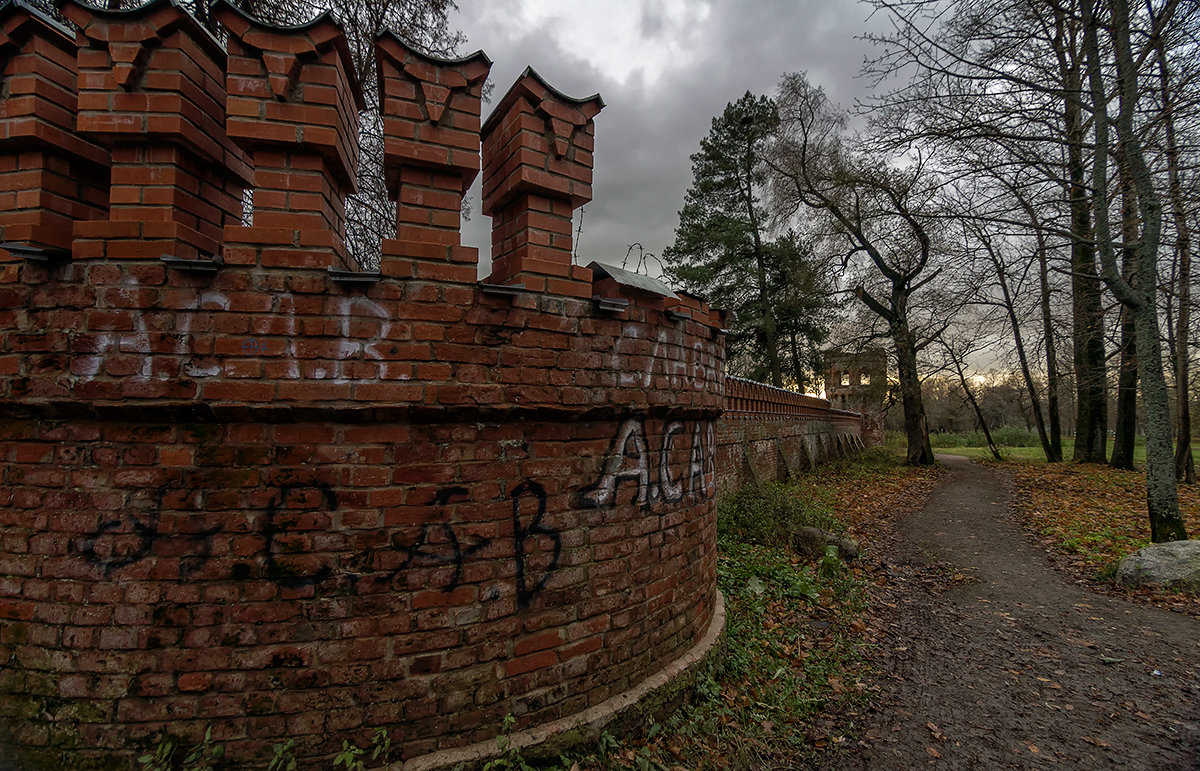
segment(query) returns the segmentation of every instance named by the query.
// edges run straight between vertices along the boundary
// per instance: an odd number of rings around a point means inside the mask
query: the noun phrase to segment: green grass
[[[816,725],[816,717],[833,702],[852,704],[863,698],[861,637],[866,597],[864,582],[833,552],[813,560],[794,555],[788,545],[790,532],[808,524],[841,533],[848,527],[837,501],[852,490],[860,494],[869,487],[912,472],[897,458],[881,450],[807,471],[788,483],[750,486],[719,498],[717,581],[726,602],[727,625],[723,653],[712,670],[699,676],[693,700],[639,738],[604,737],[599,746],[572,753],[558,767],[583,771],[652,771],[787,768],[813,764],[820,750],[839,740]]]
[[[776,545],[788,543],[791,534],[802,527],[811,526],[839,533],[846,528],[834,515],[831,503],[825,495],[802,495],[794,483],[768,483],[758,487],[749,485],[733,494],[721,496],[718,503],[718,536],[722,544],[739,543]]]
[[[991,459],[993,457],[981,433],[974,432],[966,434],[933,434],[930,439],[936,453],[959,455],[975,458]],[[1045,456],[1037,436],[1036,432],[1005,433],[1005,428],[992,434],[1004,458],[1041,462],[1045,462]],[[1135,440],[1134,463],[1145,466],[1145,438],[1139,435]],[[1063,460],[1070,461],[1074,451],[1074,437],[1062,437]],[[1012,443],[1003,441],[1026,433],[1032,438],[1032,442],[1026,444],[1022,439]],[[1193,443],[1193,454],[1200,458],[1200,443]],[[1113,442],[1110,438],[1107,448],[1107,456],[1111,458]]]

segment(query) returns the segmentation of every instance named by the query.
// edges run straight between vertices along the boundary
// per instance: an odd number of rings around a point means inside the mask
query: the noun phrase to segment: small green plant
[[[597,744],[597,750],[601,763],[607,766],[611,757],[621,746],[621,742],[606,730],[602,732]],[[717,689],[719,695],[719,685]]]
[[[208,726],[200,743],[194,747],[184,759],[183,771],[214,771],[215,765],[224,758],[224,747],[220,745],[214,745],[212,739],[212,728]]]
[[[391,741],[390,736],[387,730],[383,728],[378,728],[372,738],[371,746],[372,750],[371,755],[372,762],[379,762],[386,766],[388,762],[391,748]]]
[[[839,576],[844,568],[844,564],[841,559],[836,545],[830,545],[825,547],[825,551],[820,561],[819,572],[822,577],[828,579],[835,578]]]
[[[696,679],[695,689],[698,695],[705,701],[713,701],[720,696],[721,690],[720,685],[711,672],[706,672]]]
[[[208,725],[201,740],[189,750],[179,767],[181,771],[214,771],[215,766],[224,756],[224,747],[213,743],[212,728]],[[174,758],[178,745],[168,737],[164,735],[151,754],[140,756],[138,761],[144,771],[174,771],[176,766]]]
[[[295,739],[288,739],[286,742],[273,745],[273,756],[267,767],[267,771],[296,771],[297,767],[297,762],[294,757]]]
[[[142,767],[142,771],[171,771],[173,757],[177,746],[169,739],[164,736],[155,747],[152,753],[138,757],[138,762]]]
[[[503,719],[500,735],[497,740],[497,746],[501,756],[488,761],[483,765],[483,771],[537,771],[526,762],[519,746],[512,742],[511,735],[516,719],[510,714]]]
[[[350,744],[348,740],[343,740],[342,745],[342,750],[334,758],[334,768],[344,766],[347,771],[365,771],[366,767],[361,757],[365,754],[365,750],[356,745]]]

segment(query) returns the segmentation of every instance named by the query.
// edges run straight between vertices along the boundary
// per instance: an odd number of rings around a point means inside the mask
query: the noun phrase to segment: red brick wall
[[[729,377],[725,381],[725,410],[715,428],[719,489],[729,490],[754,481],[781,480],[796,472],[832,458],[848,456],[862,449],[867,441],[862,414],[832,408],[827,400],[800,394],[753,381]]]
[[[569,100],[527,73],[504,104],[524,117],[530,92],[548,126],[584,115],[553,147],[530,131],[512,138],[526,171],[487,161],[485,175],[520,188],[501,204],[505,223],[530,223],[499,287],[477,282],[477,254],[458,242],[458,201],[478,169],[479,108],[486,56],[441,62],[408,50],[396,37],[381,38],[387,169],[398,205],[398,238],[385,241],[378,275],[349,272],[340,233],[342,199],[353,184],[356,83],[346,72],[342,32],[327,18],[283,32],[217,7],[213,14],[229,28],[228,50],[161,0],[134,12],[109,13],[69,2],[68,15],[83,30],[78,47],[52,21],[13,3],[0,10],[7,74],[49,78],[72,98],[71,84],[88,93],[86,115],[64,96],[30,108],[76,144],[39,146],[36,163],[92,169],[71,206],[48,190],[8,223],[0,256],[0,680],[0,766],[125,768],[166,730],[193,742],[208,724],[234,758],[264,760],[273,744],[292,736],[306,766],[385,727],[403,759],[495,737],[507,713],[523,728],[578,712],[637,684],[695,645],[710,621],[715,595],[715,429],[723,398],[723,315],[694,298],[649,297],[598,283],[561,248],[539,249],[535,211],[570,212],[591,182],[590,133],[600,102]],[[25,161],[24,113],[10,109],[0,117],[0,176],[11,189],[30,180],[3,175]],[[230,205],[250,188],[257,218],[246,227]],[[97,104],[120,104],[120,119],[103,123]],[[550,179],[531,173],[541,152]]]
[[[7,729],[3,757],[54,767],[59,750],[121,768],[114,756],[152,740],[163,727],[194,735],[205,722],[237,758],[264,758],[273,741],[295,735],[304,755],[328,753],[348,737],[364,741],[375,727],[387,727],[405,758],[492,737],[509,712],[525,727],[574,713],[634,685],[690,647],[707,626],[714,593],[713,475],[704,419],[672,428],[663,454],[663,419],[555,421],[513,415],[481,422],[175,422],[103,420],[13,420],[3,428],[3,554],[0,558],[0,611],[5,659],[14,662],[0,678]],[[630,436],[620,468],[608,466],[614,437]],[[699,431],[699,468],[691,467],[695,432]]]
[[[482,53],[451,62],[428,58],[388,34],[379,39],[386,175],[397,206],[397,238],[384,240],[378,273],[354,272],[343,243],[344,198],[355,185],[358,90],[341,31],[328,16],[287,31],[263,25],[218,2],[213,16],[228,29],[227,48],[164,0],[131,12],[102,11],[68,0],[64,12],[82,30],[76,42],[55,22],[18,3],[0,8],[0,64],[10,86],[0,121],[0,230],[0,663],[0,766],[126,768],[166,731],[194,742],[207,726],[235,759],[264,761],[274,743],[294,737],[305,768],[320,766],[345,738],[361,743],[385,727],[403,759],[494,738],[508,713],[521,729],[577,713],[639,683],[693,646],[709,625],[715,598],[716,480],[740,480],[748,446],[762,469],[797,435],[853,435],[858,417],[766,387],[734,380],[725,420],[724,315],[695,297],[645,294],[571,264],[569,212],[591,197],[593,119],[604,103],[565,97],[528,70],[481,122],[481,92],[490,62]],[[502,251],[488,284],[477,282],[477,253],[459,242],[460,197],[482,167]],[[249,189],[255,217],[243,225],[237,204]]]
[[[78,746],[80,756],[106,757],[139,745],[167,726],[193,735],[205,723],[241,757],[262,756],[274,740],[297,735],[304,754],[327,752],[345,737],[388,726],[405,757],[490,737],[510,711],[526,726],[572,713],[622,691],[685,651],[706,628],[714,594],[712,424],[721,407],[722,337],[712,328],[631,306],[622,320],[596,315],[591,302],[548,296],[491,297],[473,285],[382,280],[365,290],[342,290],[321,270],[226,267],[213,278],[197,278],[156,263],[75,262],[51,269],[27,262],[7,265],[17,277],[0,289],[2,427],[0,431],[0,656],[17,663],[0,676],[10,752]]]

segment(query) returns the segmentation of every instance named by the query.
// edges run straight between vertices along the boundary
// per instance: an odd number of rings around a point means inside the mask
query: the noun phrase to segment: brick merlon
[[[376,36],[376,46],[383,54],[402,66],[407,65],[404,69],[419,80],[436,82],[440,85],[451,87],[473,84],[486,77],[493,62],[481,49],[465,56],[445,58],[436,56],[422,50],[391,29],[385,29]],[[385,96],[385,85],[383,77],[383,61],[381,57],[375,61],[380,76],[378,86],[381,99]],[[444,73],[457,73],[458,77],[451,81],[446,81]],[[420,68],[420,64],[425,64],[426,68]]]
[[[322,51],[331,47],[337,52],[346,75],[350,92],[359,111],[365,110],[366,106],[360,81],[344,30],[328,10],[309,21],[298,25],[278,25],[256,18],[226,0],[217,0],[211,7],[211,14],[221,25],[248,45],[261,51],[288,54],[301,63],[307,59],[314,58]],[[272,72],[272,76],[283,77],[287,74]]]
[[[423,168],[458,177],[459,193],[465,193],[479,172],[479,136],[482,93],[492,62],[481,50],[460,58],[440,58],[422,51],[391,30],[385,30],[376,37],[375,44],[380,106],[383,120],[385,171],[389,191],[398,196],[397,185],[403,168]]]
[[[80,0],[57,0],[59,10],[67,19],[81,28],[81,34],[86,38],[107,43],[138,43],[161,37],[178,27],[186,27],[193,36],[193,40],[219,63],[224,64],[226,57],[225,48],[216,37],[174,0],[153,0],[135,8],[123,9],[101,8]],[[130,21],[134,20],[145,21],[140,30],[141,36],[135,37],[137,29]],[[114,29],[119,29],[119,39],[109,39],[109,33]],[[120,22],[120,27],[110,27],[111,22]]]
[[[550,96],[568,105],[576,107],[585,114],[587,119],[591,119],[606,106],[599,92],[584,98],[571,97],[548,83],[532,66],[528,66],[520,76],[483,123],[482,132],[485,136],[493,129],[496,121],[509,110],[513,102],[524,96],[532,98],[535,103],[544,101]]]

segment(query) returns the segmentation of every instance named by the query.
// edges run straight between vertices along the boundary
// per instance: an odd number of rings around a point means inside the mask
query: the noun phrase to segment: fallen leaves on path
[[[1009,472],[1014,480],[1014,504],[1024,523],[1051,551],[1057,565],[1079,579],[1126,595],[1140,598],[1171,609],[1200,615],[1200,597],[1147,588],[1134,590],[1116,587],[1110,580],[1116,564],[1124,557],[1149,543],[1149,526],[1146,508],[1146,483],[1144,471],[1123,471],[1100,465],[1066,463],[1050,464],[1021,461],[1010,461],[993,466]],[[1200,536],[1200,485],[1179,485],[1179,499],[1187,530],[1194,537]]]

